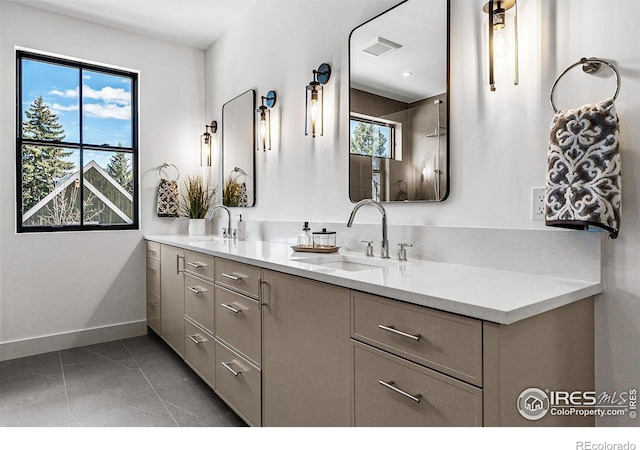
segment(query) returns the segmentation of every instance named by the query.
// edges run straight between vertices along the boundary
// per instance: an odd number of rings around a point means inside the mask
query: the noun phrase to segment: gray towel
[[[164,179],[161,179],[158,187],[157,198],[157,215],[160,217],[178,217],[178,206],[179,202],[178,193],[178,186],[177,181]]]
[[[585,230],[592,226],[601,228],[609,232],[611,238],[616,238],[620,229],[621,211],[621,160],[618,148],[619,124],[612,98],[602,102],[583,106],[577,109],[559,112],[554,116],[551,127],[548,157],[548,170],[545,197],[545,223],[549,226]]]

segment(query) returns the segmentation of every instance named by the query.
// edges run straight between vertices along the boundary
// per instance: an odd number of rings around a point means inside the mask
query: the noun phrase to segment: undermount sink
[[[396,267],[398,263],[391,260],[374,257],[370,257],[350,255],[341,255],[333,255],[310,257],[304,257],[296,258],[297,261],[329,268],[348,271],[359,271],[372,270],[391,267]]]

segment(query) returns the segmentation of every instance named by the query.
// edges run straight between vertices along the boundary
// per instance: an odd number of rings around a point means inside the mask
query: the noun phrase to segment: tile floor
[[[247,426],[159,337],[150,332],[150,335],[0,362],[0,427],[194,427],[198,426],[217,427]]]

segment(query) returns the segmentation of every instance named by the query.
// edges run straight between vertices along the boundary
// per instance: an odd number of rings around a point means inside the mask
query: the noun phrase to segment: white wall
[[[616,104],[621,121],[621,150],[623,155],[624,207],[622,230],[619,239],[605,243],[605,293],[597,299],[596,314],[597,390],[621,391],[637,387],[640,359],[640,277],[635,273],[640,265],[637,181],[640,171],[637,161],[639,136],[640,61],[637,55],[640,39],[636,29],[640,19],[640,3],[635,0],[609,0],[604,8],[601,0],[523,0],[519,2],[520,86],[490,93],[482,69],[481,49],[484,0],[451,0],[451,196],[441,204],[388,205],[389,224],[407,224],[496,228],[543,229],[543,223],[530,221],[530,188],[544,186],[549,125],[553,114],[548,95],[556,74],[583,56],[598,56],[615,61],[623,77],[623,89]],[[259,3],[206,52],[207,120],[221,119],[222,104],[249,88],[256,88],[259,96],[274,88],[279,97],[271,121],[277,128],[272,152],[257,153],[257,207],[241,212],[249,220],[287,220],[321,222],[346,221],[352,206],[348,198],[348,35],[352,28],[398,2],[392,1],[322,1],[275,0]],[[304,136],[304,89],[318,65],[326,61],[334,70],[326,89],[325,137],[313,139]],[[574,107],[600,98],[583,98],[587,89],[570,89],[559,97]],[[580,83],[602,82],[602,92],[612,92],[613,80],[582,76]],[[601,425],[631,425],[628,418],[598,420]],[[379,222],[376,211],[362,212],[359,221]]]
[[[0,2],[0,59],[2,66],[0,77],[0,204],[4,206],[0,219],[0,360],[63,346],[82,344],[145,331],[145,279],[142,231],[24,234],[15,234],[15,46],[23,47],[108,64],[140,71],[140,142],[141,224],[148,233],[168,233],[182,231],[183,222],[154,217],[155,199],[154,194],[158,181],[157,168],[166,161],[176,164],[183,174],[196,167],[200,135],[204,127],[204,52],[7,2]]]

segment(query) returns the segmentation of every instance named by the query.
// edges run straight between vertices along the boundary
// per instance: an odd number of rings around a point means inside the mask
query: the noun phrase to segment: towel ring
[[[564,75],[576,66],[581,65],[584,72],[588,74],[592,74],[597,72],[601,68],[601,64],[604,64],[610,68],[615,74],[617,87],[612,99],[615,103],[620,90],[621,84],[620,74],[614,65],[604,60],[597,58],[585,58],[583,57],[577,62],[573,64],[563,71],[556,79],[553,84],[550,94],[550,103],[555,113],[559,112],[553,101],[553,97],[557,83]]]
[[[158,172],[160,178],[162,179],[162,170],[165,168],[173,167],[174,168],[176,172],[176,179],[171,181],[176,181],[179,179],[180,175],[178,168],[173,164],[169,163],[164,163],[163,165],[159,167]]]

